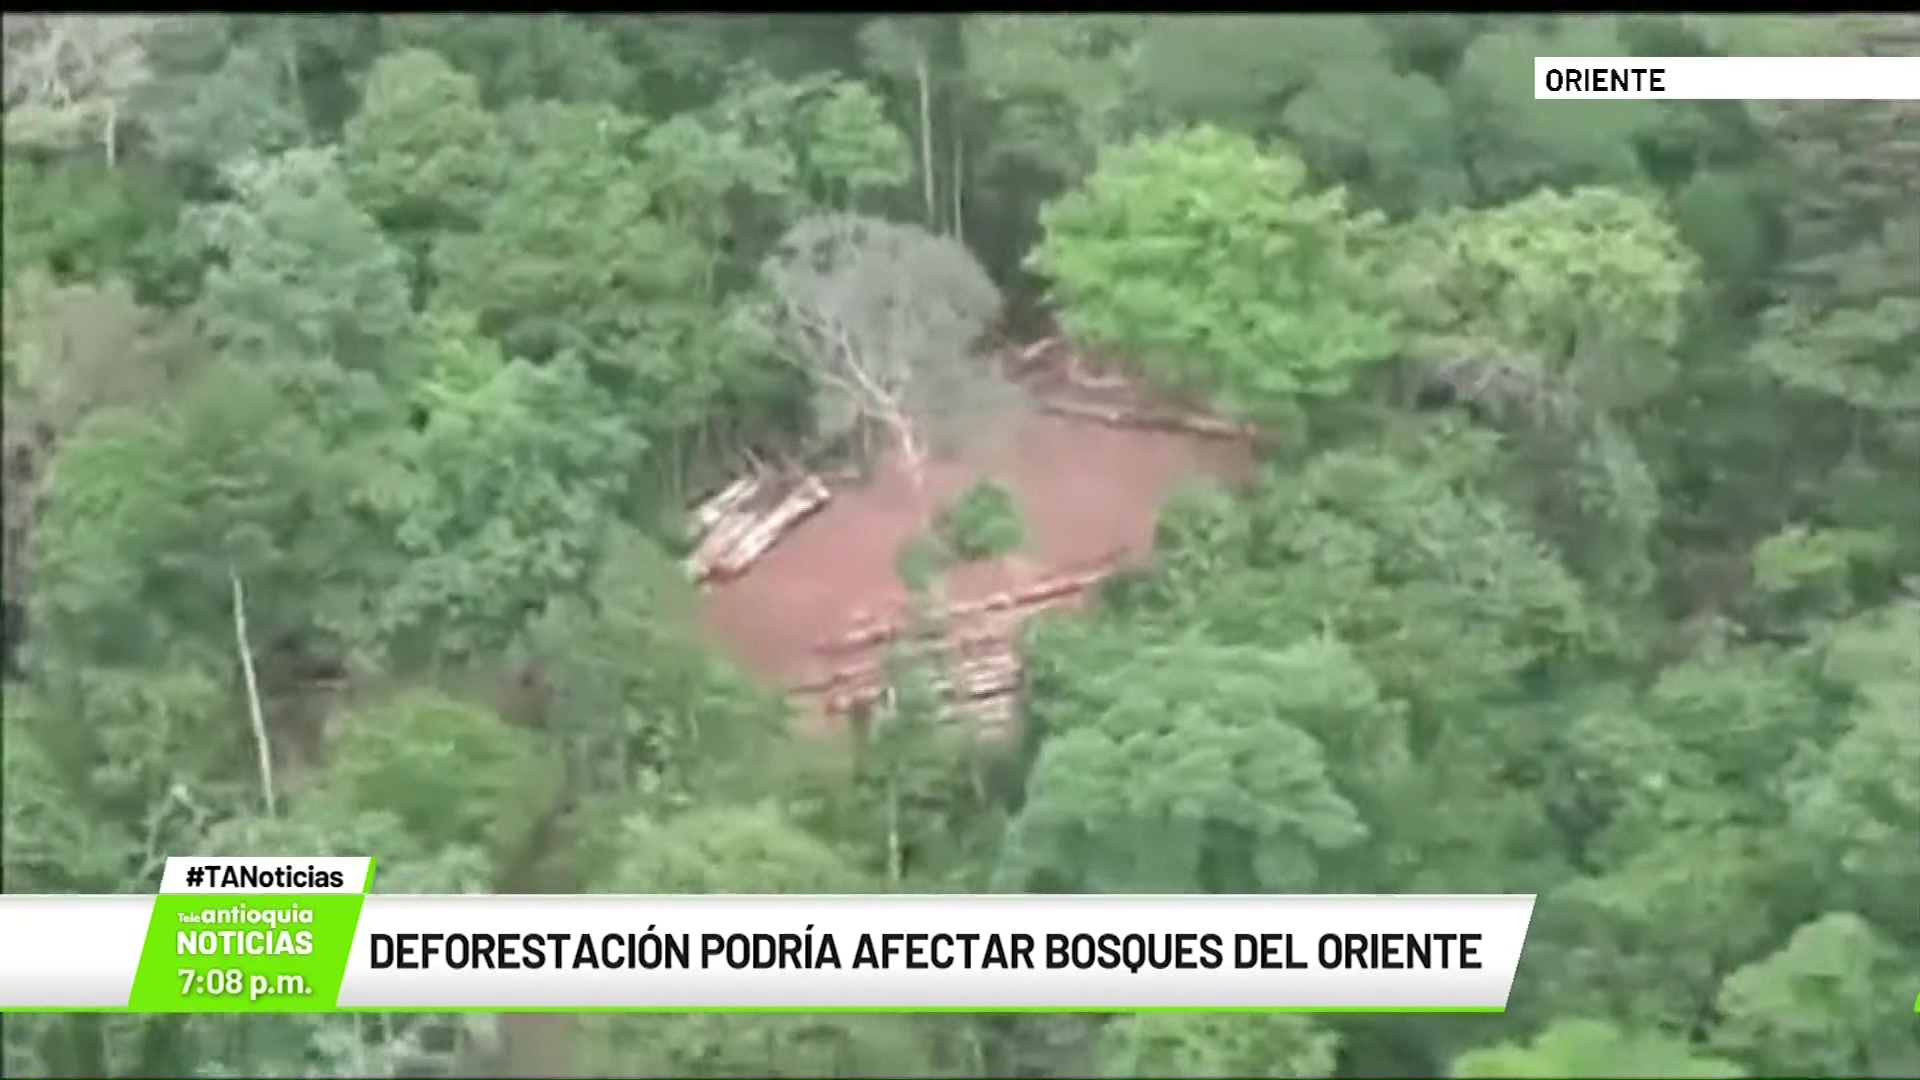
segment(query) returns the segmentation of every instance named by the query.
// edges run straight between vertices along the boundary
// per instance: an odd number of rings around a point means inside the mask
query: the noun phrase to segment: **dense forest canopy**
[[[1536,102],[1528,89],[1533,55],[1920,54],[1920,17],[1435,16],[8,16],[5,25],[5,889],[150,892],[167,853],[376,854],[391,891],[1536,891],[1542,898],[1505,1016],[603,1016],[528,1028],[474,1017],[9,1016],[6,1076],[441,1076],[495,1069],[596,1076],[1912,1077],[1920,1065],[1920,343],[1920,114],[1910,103]],[[906,693],[857,754],[794,735],[783,704],[696,636],[681,515],[738,449],[833,427],[819,391],[838,361],[797,356],[770,311],[856,320],[873,281],[979,297],[859,344],[897,380],[882,406],[955,361],[954,328],[1006,296],[1012,335],[1044,317],[1168,385],[1283,432],[1248,491],[1191,490],[1164,511],[1155,566],[1033,634],[1018,750],[975,752],[929,697]],[[829,234],[855,220],[890,238],[888,270],[809,279],[774,258],[784,236]]]

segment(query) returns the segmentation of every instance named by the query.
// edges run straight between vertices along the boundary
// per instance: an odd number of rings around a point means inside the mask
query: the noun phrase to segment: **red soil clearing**
[[[1032,411],[1023,414],[994,439],[953,460],[935,461],[926,471],[927,500],[935,509],[947,505],[972,485],[985,479],[1006,488],[1018,504],[1026,529],[1027,545],[1016,557],[957,568],[945,578],[943,600],[960,604],[1037,581],[1061,570],[1084,567],[1122,550],[1123,562],[1136,565],[1149,556],[1158,511],[1181,481],[1203,475],[1230,482],[1245,477],[1251,465],[1249,448],[1232,440],[1126,428]],[[901,547],[922,531],[926,515],[909,478],[897,466],[878,469],[870,483],[838,483],[833,501],[783,539],[743,576],[711,587],[706,594],[705,616],[708,629],[748,670],[782,687],[823,679],[835,664],[815,647],[863,622],[893,618],[909,600],[896,568]]]

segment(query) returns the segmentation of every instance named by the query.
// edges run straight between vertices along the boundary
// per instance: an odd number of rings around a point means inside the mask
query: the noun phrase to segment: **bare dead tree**
[[[1485,341],[1447,338],[1423,342],[1410,357],[1427,386],[1444,391],[1454,401],[1472,402],[1504,420],[1520,420],[1542,428],[1565,429],[1575,426],[1585,413],[1576,390],[1564,377],[1550,372],[1536,357]]]
[[[965,246],[919,227],[854,215],[834,214],[805,219],[794,226],[762,268],[768,295],[755,317],[781,355],[806,369],[816,381],[818,411],[825,433],[838,436],[864,419],[880,425],[895,442],[917,490],[923,492],[929,425],[960,398],[962,386],[993,380],[988,368],[974,360],[973,349],[998,316],[1001,300],[998,289]]]
[[[136,16],[25,14],[0,18],[0,86],[4,91],[7,140],[42,144],[69,142],[88,130],[94,132],[109,167],[117,160],[118,132],[125,105],[149,76],[144,38],[155,20]]]
[[[242,671],[251,727],[267,815],[272,818],[277,812],[277,798],[273,772],[272,754],[259,689],[253,653],[248,636],[244,589],[237,571],[229,568],[232,593],[232,617],[236,648]]]

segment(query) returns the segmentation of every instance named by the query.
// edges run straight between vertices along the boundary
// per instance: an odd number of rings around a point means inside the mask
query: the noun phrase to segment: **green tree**
[[[656,434],[696,427],[746,356],[705,293],[710,256],[697,240],[660,219],[646,169],[638,158],[638,123],[602,105],[519,105],[502,117],[509,163],[500,188],[488,201],[477,233],[446,235],[433,251],[436,305],[472,311],[509,354],[538,362],[572,352],[608,390],[649,404],[633,421],[637,430]]]
[[[1391,357],[1398,343],[1393,316],[1380,285],[1375,219],[1348,213],[1344,191],[1308,192],[1304,167],[1294,158],[1264,156],[1251,140],[1212,128],[1198,128],[1165,138],[1134,143],[1111,154],[1081,190],[1062,197],[1042,213],[1046,237],[1032,256],[1033,266],[1049,280],[1065,327],[1078,337],[1122,349],[1176,387],[1210,394],[1228,411],[1267,415],[1293,399],[1342,394],[1362,371]]]
[[[331,746],[323,787],[344,806],[390,814],[429,851],[459,847],[482,848],[499,857],[514,857],[554,801],[559,783],[558,763],[535,731],[511,725],[485,711],[432,695],[414,694],[339,720]]]
[[[135,664],[172,657],[225,665],[233,658],[231,580],[236,574],[250,591],[253,632],[266,647],[321,650],[358,638],[364,597],[343,567],[362,574],[380,565],[381,546],[362,531],[350,510],[361,478],[353,462],[331,452],[321,437],[257,372],[211,367],[183,391],[168,414],[122,412],[101,415],[60,450],[47,481],[47,507],[35,527],[32,554],[36,585],[31,604],[36,646],[50,664]]]
[[[632,533],[613,534],[587,588],[552,599],[529,632],[529,648],[553,691],[549,726],[564,747],[571,791],[618,795],[623,806],[641,805],[662,811],[682,808],[695,801],[765,791],[768,760],[796,752],[786,742],[784,706],[716,656],[695,632],[699,598],[688,585],[683,566],[650,541]]]
[[[1713,1043],[1736,1058],[1766,1065],[1769,1070],[1827,1076],[1870,1075],[1914,1061],[1920,1052],[1905,991],[1911,985],[1913,953],[1901,950],[1858,916],[1835,912],[1797,929],[1779,952],[1731,973],[1722,986]]]
[[[588,1025],[588,1067],[609,1066],[645,1074],[691,1071],[721,1074],[748,1071],[775,1077],[912,1074],[928,1069],[926,1049],[912,1023],[898,1019],[843,1016],[696,1016],[610,1019]],[[763,804],[695,811],[666,821],[638,816],[625,824],[620,845],[626,855],[610,868],[600,884],[615,891],[650,893],[833,893],[855,891],[869,883],[829,846],[795,828],[772,806]]]
[[[1913,915],[1911,899],[1920,883],[1920,856],[1906,840],[1920,824],[1920,785],[1915,782],[1914,765],[1920,761],[1920,739],[1912,725],[1920,676],[1912,650],[1904,645],[1920,627],[1920,605],[1911,600],[1863,612],[1836,627],[1825,645],[1822,667],[1824,689],[1841,694],[1846,704],[1839,732],[1823,749],[1806,753],[1785,791],[1793,827],[1838,870],[1837,891],[1890,930],[1909,926]]]
[[[156,157],[184,173],[186,180],[196,191],[215,182],[222,167],[248,157],[270,157],[299,145],[310,133],[309,120],[294,77],[300,68],[287,62],[294,44],[289,38],[250,34],[240,20],[219,14],[159,22],[148,42],[153,58],[161,65],[143,100],[144,122]]]
[[[1460,1080],[1518,1080],[1522,1077],[1551,1076],[1572,1079],[1606,1077],[1650,1078],[1659,1077],[1686,1080],[1737,1080],[1747,1074],[1725,1060],[1695,1054],[1684,1041],[1665,1035],[1627,1032],[1601,1021],[1569,1020],[1548,1028],[1527,1045],[1505,1044],[1465,1054],[1455,1063],[1452,1075]]]
[[[347,122],[342,139],[344,165],[354,199],[395,235],[420,244],[442,232],[465,231],[476,225],[494,188],[501,163],[494,119],[481,108],[476,80],[453,69],[436,53],[418,49],[384,55],[368,74],[360,110]]]
[[[1449,87],[1461,129],[1466,171],[1478,200],[1501,202],[1547,187],[1601,184],[1632,190],[1647,183],[1638,147],[1659,121],[1660,108],[1644,100],[1564,102],[1542,102],[1509,89],[1529,82],[1535,56],[1629,56],[1617,16],[1534,21],[1514,19],[1476,38],[1466,49]]]
[[[195,211],[188,223],[218,262],[206,278],[202,302],[207,334],[223,356],[282,383],[304,411],[332,430],[358,422],[363,414],[391,408],[381,389],[396,376],[388,367],[413,318],[402,255],[385,240],[373,218],[353,202],[332,149],[299,149],[271,159],[245,158],[225,171],[232,198]]]
[[[382,34],[401,49],[429,49],[440,54],[477,81],[490,107],[529,101],[624,104],[633,91],[633,74],[621,60],[612,30],[591,17],[569,13],[548,13],[527,19],[467,14],[414,14],[382,17]]]
[[[1409,307],[1418,312],[1421,330],[1509,346],[1543,369],[1537,376],[1568,379],[1582,402],[1597,406],[1633,405],[1664,385],[1697,283],[1698,264],[1656,202],[1607,188],[1583,188],[1565,193],[1544,191],[1487,211],[1457,211],[1417,230],[1409,239]]]
[[[1339,1038],[1309,1019],[1291,1016],[1194,1016],[1151,1014],[1118,1020],[1103,1033],[1103,1076],[1119,1078],[1142,1078],[1166,1075],[1195,1077],[1304,1078],[1332,1075],[1336,1067]]]
[[[576,362],[565,361],[539,366],[523,361],[500,365],[496,354],[477,371],[440,370],[419,389],[426,422],[394,438],[378,491],[365,497],[390,524],[403,567],[379,603],[382,633],[404,657],[462,660],[490,654],[506,646],[550,600],[584,589],[629,489],[621,474],[636,462],[645,445]]]
[[[1319,858],[1358,843],[1368,832],[1355,809],[1328,778],[1324,752],[1308,731],[1341,716],[1362,724],[1380,708],[1369,682],[1338,649],[1306,644],[1278,652],[1186,642],[1136,648],[1129,663],[1091,676],[1100,680],[1088,713],[1054,729],[1035,763],[1025,804],[1012,827],[1004,874],[1009,884],[1041,891],[1174,892],[1298,891],[1317,884]]]

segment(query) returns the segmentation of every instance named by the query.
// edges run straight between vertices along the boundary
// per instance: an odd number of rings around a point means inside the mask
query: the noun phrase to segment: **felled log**
[[[809,476],[765,517],[761,519],[739,537],[735,543],[710,565],[709,578],[724,579],[736,577],[744,573],[790,531],[804,520],[825,507],[832,497],[829,490],[817,477]]]
[[[716,579],[725,579],[737,576],[766,553],[782,535],[789,523],[789,514],[779,513],[757,521],[740,535],[710,566],[709,577]]]
[[[1112,574],[1128,549],[1114,548],[1101,557],[1080,563],[1031,584],[973,600],[947,605],[928,614],[918,632],[924,636],[939,636],[949,623],[991,613],[1017,611],[1026,614],[1024,609],[1048,606],[1085,591]],[[904,636],[913,625],[912,620],[897,618],[891,620],[867,622],[838,636],[815,643],[814,650],[829,655],[841,655],[881,645]]]
[[[947,606],[937,614],[941,621],[959,620],[990,613],[1021,610],[1077,595],[1096,585],[1113,573],[1126,549],[1116,548],[1100,558],[1082,563],[1072,569],[1064,569],[1030,584],[977,599]]]
[[[739,509],[724,514],[700,543],[688,561],[689,575],[696,581],[702,581],[709,577],[714,566],[752,530],[759,519]]]
[[[1021,662],[1011,652],[998,656],[963,662],[935,679],[932,688],[941,695],[971,698],[1003,691],[1017,685],[1021,672]],[[887,683],[885,670],[877,667],[848,673],[849,677],[824,681],[793,689],[796,695],[824,692],[829,701],[859,701],[876,697],[885,690]]]
[[[965,721],[982,730],[996,731],[1011,725],[1016,717],[1019,700],[1018,695],[1008,689],[955,703],[954,718]],[[848,702],[843,707],[832,710],[830,715],[843,716],[878,703],[878,695],[855,702]]]
[[[695,538],[704,536],[760,493],[766,478],[757,470],[740,477],[719,492],[696,507],[690,515],[690,530]]]
[[[1023,362],[1031,362],[1041,357],[1060,343],[1059,337],[1051,335],[1032,342],[1021,350],[1020,357]]]
[[[1021,666],[1017,658],[1010,655],[989,662],[966,666],[955,672],[940,688],[949,697],[964,701],[990,697],[1013,692],[1018,687],[1021,675]]]
[[[907,636],[911,630],[920,638],[942,638],[947,623],[994,613],[1013,612],[1024,617],[1072,598],[1111,574],[1111,569],[1087,574],[1053,579],[1025,589],[1003,592],[978,600],[952,606],[933,613],[917,628],[911,620],[902,619],[859,626],[838,637],[816,642],[815,651],[829,655],[844,655],[882,646]],[[967,640],[974,641],[1006,636],[1007,631],[984,631]]]
[[[1104,568],[1055,578],[990,598],[964,613],[956,612],[954,617],[1007,609],[1024,608],[1084,592],[1111,574],[1111,569]]]
[[[1015,645],[1009,629],[996,627],[967,633],[928,638],[902,645],[893,655],[835,669],[820,677],[788,687],[791,694],[808,694],[876,682],[884,678],[888,660],[896,657],[909,660],[932,657],[948,663],[965,663],[978,660],[981,655],[995,656],[1011,652]]]
[[[686,561],[686,568],[689,578],[696,582],[705,582],[711,575],[712,569],[720,559],[753,525],[754,519],[746,515],[734,513],[724,516],[699,544]]]
[[[855,691],[845,691],[827,695],[822,702],[828,715],[844,715],[876,702],[882,696],[883,690],[878,688]]]
[[[1076,354],[1069,356],[1065,374],[1068,383],[1077,388],[1100,391],[1127,389],[1130,385],[1129,381],[1123,374],[1102,375],[1085,374],[1081,366],[1081,358]]]
[[[1011,365],[1003,365],[1003,369],[1011,376],[1018,377],[1030,374],[1044,365],[1050,352],[1060,345],[1060,338],[1052,336],[1037,340],[1023,347],[1013,354]]]
[[[868,681],[870,672],[876,672],[880,669],[876,665],[870,668],[853,668],[837,670],[824,676],[789,686],[786,693],[795,696],[808,696],[828,693],[850,685],[859,685]]]
[[[967,702],[963,709],[964,714],[977,730],[988,732],[999,732],[1013,726],[1016,718],[1019,698],[1014,694],[1008,693],[997,696]]]
[[[963,702],[1013,693],[1019,686],[1023,666],[1016,653],[1008,651],[956,664],[934,679],[932,690],[950,700]],[[824,683],[794,690],[797,697],[808,691],[823,692],[823,703],[828,713],[836,716],[878,702],[889,689],[883,668],[875,667],[852,669],[839,674],[852,676],[842,681],[829,680]]]
[[[712,531],[688,561],[688,574],[697,582],[736,577],[765,555],[785,534],[830,502],[831,492],[816,476],[807,475],[766,514],[756,518],[736,513],[729,516]]]
[[[1006,377],[1045,386],[1064,380],[1069,386],[1108,387],[1130,385],[1124,377],[1116,376],[1110,381],[1102,377],[1084,375],[1080,370],[1080,359],[1069,341],[1056,335],[1041,338],[1021,347],[1010,347],[1000,352],[996,360],[999,371]]]
[[[948,718],[955,723],[965,725],[971,732],[992,737],[1003,737],[1016,728],[1020,700],[1018,694],[1010,690],[954,703]],[[841,718],[852,718],[857,724],[864,715],[870,724],[870,710],[879,703],[879,694],[859,701],[843,703],[840,707],[830,709],[828,715]]]
[[[910,626],[904,619],[869,623],[855,628],[838,637],[816,644],[816,651],[832,654],[841,654],[884,645],[903,635]],[[937,629],[929,628],[925,633],[935,633]]]
[[[885,680],[885,669],[883,664],[877,661],[869,664],[857,665],[838,669],[823,677],[789,687],[789,693],[797,695],[820,694],[834,692],[846,692],[880,685]]]
[[[898,644],[890,655],[900,659],[940,658],[951,662],[980,654],[997,655],[1013,648],[1011,629],[1004,627],[991,627],[955,632],[944,624],[927,627],[924,635],[915,640]]]
[[[1123,429],[1163,431],[1198,435],[1211,438],[1250,439],[1258,438],[1260,433],[1256,427],[1191,413],[1154,409],[1139,409],[1099,405],[1056,398],[1040,400],[1039,406],[1045,412],[1076,419],[1088,420]]]

